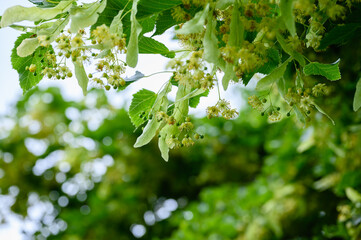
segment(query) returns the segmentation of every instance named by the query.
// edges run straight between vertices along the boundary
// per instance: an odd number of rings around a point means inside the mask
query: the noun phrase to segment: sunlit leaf
[[[88,4],[80,5],[82,6],[72,8],[70,12],[71,22],[70,28],[71,32],[76,33],[78,30],[83,29],[92,25],[96,23],[98,19],[100,13],[105,9],[106,5],[106,0],[102,0],[101,2],[96,2]]]
[[[85,70],[82,62],[75,61],[73,62],[74,66],[74,68],[76,79],[77,77],[78,84],[82,89],[84,97],[87,93],[87,88],[89,80]]]
[[[148,117],[147,117],[155,101],[157,96],[154,92],[144,89],[141,90],[134,94],[129,109],[129,114],[131,121],[136,128],[138,127],[145,122]],[[146,117],[146,119],[143,118]]]
[[[59,3],[56,7],[50,8],[44,8],[32,7],[28,8],[20,6],[16,6],[8,8],[4,13],[1,20],[1,27],[5,27],[17,22],[19,22],[25,20],[33,21],[37,21],[45,19],[51,19],[55,17],[59,14],[67,11],[71,8],[74,1],[75,0],[71,0],[67,1],[63,1]]]
[[[123,37],[123,24],[121,18],[123,14],[124,10],[123,9],[118,12],[118,13],[114,18],[111,23],[109,28],[110,32],[116,34],[120,37]]]
[[[138,44],[138,37],[142,30],[142,28],[136,18],[137,10],[137,4],[139,0],[134,0],[133,3],[131,14],[131,33],[127,49],[126,61],[129,67],[134,67],[137,65],[138,59],[138,51],[139,53]]]
[[[19,74],[20,87],[22,88],[24,93],[25,93],[33,87],[37,85],[43,77],[42,72],[42,68],[47,66],[45,61],[42,61],[46,52],[52,48],[50,45],[49,48],[39,47],[30,55],[23,57],[18,56],[17,51],[18,46],[22,43],[24,39],[28,39],[33,33],[26,33],[28,34],[23,34],[16,40],[15,45],[12,51],[11,58],[12,67],[16,70]],[[33,73],[25,69],[28,67],[33,63],[36,67],[36,71]]]
[[[34,52],[39,45],[39,42],[37,38],[27,38],[26,40],[25,38],[17,48],[17,53],[19,57],[24,57],[28,56]]]
[[[216,22],[213,18],[213,13],[209,12],[207,20],[206,30],[205,35],[203,40],[204,50],[203,57],[206,61],[210,63],[217,64],[219,59],[219,55],[218,42],[215,31],[216,27]]]

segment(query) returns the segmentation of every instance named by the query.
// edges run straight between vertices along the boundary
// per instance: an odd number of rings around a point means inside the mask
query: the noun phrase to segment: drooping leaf
[[[109,29],[111,33],[117,34],[117,36],[122,37],[123,33],[123,24],[121,20],[122,15],[124,11],[123,9],[118,12],[118,13],[114,18],[111,23]]]
[[[107,0],[103,0],[100,2],[96,2],[88,4],[80,5],[82,6],[72,8],[70,12],[71,22],[70,28],[71,32],[75,33],[79,30],[90,26],[96,23],[98,19],[100,13],[105,9]]]
[[[322,39],[320,43],[319,49],[324,49],[328,46],[338,44],[344,44],[353,38],[357,32],[361,32],[360,31],[361,26],[360,23],[347,23],[349,24],[340,25],[335,27],[325,35]]]
[[[285,71],[289,62],[293,59],[291,57],[288,59],[278,67],[273,70],[272,72],[260,80],[259,80],[257,84],[256,89],[260,91],[269,88],[269,86],[277,81],[281,78],[282,78]]]
[[[335,125],[335,123],[333,119],[319,106],[315,103],[313,102],[312,104],[317,110],[328,118],[329,118],[333,125]]]
[[[280,7],[281,17],[288,31],[290,32],[291,36],[295,36],[296,34],[296,29],[294,17],[293,12],[293,0],[281,0],[280,3]]]
[[[75,75],[77,79],[79,85],[82,89],[84,97],[87,93],[87,88],[89,80],[85,70],[82,62],[75,61],[73,62],[74,66],[74,69]]]
[[[230,34],[228,43],[230,46],[241,47],[242,43],[244,39],[244,28],[243,24],[240,19],[240,13],[238,7],[238,1],[236,1],[234,5],[231,18],[230,29]]]
[[[15,41],[15,45],[12,51],[11,57],[12,67],[19,73],[19,77],[20,85],[24,93],[25,93],[40,82],[43,77],[42,73],[42,67],[46,67],[46,62],[42,61],[46,52],[52,48],[50,45],[49,48],[42,47],[38,47],[34,52],[34,53],[26,57],[22,57],[18,56],[17,51],[18,46],[24,41],[22,40],[29,38],[33,33],[27,33],[19,36],[17,40]],[[25,69],[28,67],[33,63],[36,67],[35,73],[33,73]]]
[[[186,34],[197,33],[201,32],[204,28],[205,21],[208,15],[209,9],[209,4],[207,4],[205,8],[201,11],[198,12],[191,20],[187,22],[179,29],[175,31],[177,35],[178,34]]]
[[[205,91],[202,93],[193,97],[189,98],[189,106],[193,108],[196,108],[200,102],[200,98],[203,97],[207,97],[209,93],[209,90]]]
[[[217,39],[215,31],[216,27],[216,22],[213,18],[213,12],[209,10],[207,21],[206,30],[205,35],[203,41],[204,50],[203,57],[206,61],[210,63],[217,64],[219,59],[218,39]]]
[[[358,111],[358,110],[361,106],[361,79],[359,79],[357,83],[356,88],[355,94],[353,102],[353,109],[355,112]]]
[[[167,57],[172,58],[176,55],[175,54],[173,51],[169,51],[169,49],[162,43],[151,38],[142,36],[139,40],[139,53],[154,54],[160,54]]]
[[[17,55],[20,57],[24,57],[28,56],[34,52],[39,45],[39,42],[37,38],[27,38],[26,40],[25,38],[17,48]]]
[[[142,133],[137,139],[135,144],[134,145],[135,148],[143,146],[149,143],[153,138],[160,127],[162,123],[158,121],[157,121],[156,117],[153,117],[146,125]],[[154,115],[159,111],[167,111],[168,101],[167,95],[171,90],[172,86],[170,82],[168,82],[162,91],[158,94],[153,106],[150,112]]]
[[[30,7],[30,8],[19,6],[14,6],[7,9],[4,13],[1,20],[1,27],[5,27],[17,22],[23,21],[24,20],[35,21],[51,19],[55,17],[59,14],[68,11],[72,6],[74,0],[67,1],[62,1],[56,6],[52,8],[46,8]]]
[[[293,57],[301,66],[305,66],[306,63],[304,58],[303,55],[296,51],[292,49],[287,45],[286,41],[281,34],[277,33],[276,36],[278,42],[281,46],[284,51],[289,55]]]
[[[141,25],[138,22],[136,18],[137,10],[137,4],[139,0],[134,0],[133,2],[131,14],[131,32],[127,49],[126,61],[129,67],[134,67],[137,65],[138,59],[138,51],[139,53],[138,44],[138,37],[142,29]]]
[[[222,85],[224,90],[227,90],[230,80],[234,80],[235,82],[236,76],[236,75],[233,69],[233,64],[226,62],[225,65],[224,71],[224,75],[222,79]]]
[[[157,96],[154,92],[144,89],[141,90],[134,94],[129,109],[129,116],[131,120],[131,121],[136,128],[138,127],[145,122],[148,118],[149,113],[155,101]]]
[[[331,64],[324,64],[316,62],[312,62],[306,65],[303,70],[306,76],[307,75],[320,75],[325,77],[329,80],[331,81],[335,81],[341,79],[341,76],[338,64],[339,64],[339,61],[335,62],[337,63]]]

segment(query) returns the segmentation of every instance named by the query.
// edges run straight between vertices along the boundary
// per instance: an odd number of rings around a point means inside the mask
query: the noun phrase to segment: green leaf
[[[202,93],[196,96],[189,98],[189,106],[193,108],[196,108],[200,102],[200,98],[203,97],[207,97],[209,93],[209,90],[205,91]]]
[[[234,65],[227,62],[226,61],[224,71],[224,75],[222,79],[222,85],[225,91],[226,90],[227,90],[230,80],[234,80],[234,82],[237,78],[235,73],[233,69]]]
[[[149,17],[144,19],[140,21],[140,23],[142,27],[142,31],[141,33],[142,35],[146,33],[150,32],[154,30],[156,18],[158,16],[151,16],[153,17]]]
[[[138,6],[138,11],[137,18],[140,19],[145,18],[151,15],[161,12],[165,10],[170,9],[178,5],[182,4],[182,0],[140,0]]]
[[[269,86],[277,81],[281,78],[282,78],[285,71],[289,62],[293,59],[291,57],[288,59],[278,67],[276,68],[269,74],[257,82],[256,90],[260,91],[261,90],[265,90],[270,87]]]
[[[317,110],[328,118],[329,118],[333,125],[335,125],[335,123],[333,119],[320,107],[315,103],[313,102],[312,104]]]
[[[359,79],[356,86],[356,90],[353,102],[353,109],[355,112],[358,111],[358,110],[361,106],[361,79]]]
[[[283,21],[288,31],[290,32],[291,36],[295,36],[296,34],[296,29],[294,17],[293,12],[293,0],[281,0],[280,2],[280,6],[281,18]]]
[[[230,46],[241,47],[242,43],[244,39],[244,28],[243,24],[240,19],[240,13],[238,7],[238,2],[237,0],[233,8],[231,19],[230,28],[230,32],[229,39],[228,43]]]
[[[131,14],[131,34],[129,40],[129,42],[127,48],[126,61],[128,65],[129,66],[134,68],[137,64],[138,60],[138,51],[139,53],[138,46],[138,37],[142,30],[141,26],[138,22],[136,18],[137,10],[137,2],[140,0],[134,0],[133,3]]]
[[[338,64],[339,64],[339,61],[335,62],[337,63],[331,64],[324,64],[316,62],[312,62],[306,65],[303,70],[306,76],[307,75],[320,75],[325,77],[329,80],[334,81],[341,79],[341,76]]]
[[[55,17],[59,14],[67,11],[71,8],[74,1],[75,0],[71,0],[69,1],[63,1],[59,3],[56,7],[52,8],[48,8],[44,9],[36,7],[32,7],[28,8],[20,6],[14,6],[7,9],[4,13],[1,20],[1,28],[11,25],[11,24],[25,20],[33,21],[46,20],[51,19]]]
[[[71,23],[70,28],[71,32],[75,33],[79,30],[90,26],[96,23],[98,19],[100,13],[105,9],[106,5],[106,0],[101,1],[103,2],[96,2],[88,4],[84,4],[78,7],[75,7],[70,10]]]
[[[211,10],[208,14],[206,29],[205,35],[203,41],[204,50],[203,57],[206,61],[210,63],[217,64],[219,59],[218,39],[217,39],[215,31],[216,27],[216,22],[213,18],[213,13]]]
[[[206,19],[208,15],[209,9],[209,4],[207,4],[207,5],[203,10],[198,12],[191,20],[187,22],[179,29],[174,32],[177,34],[186,34],[197,33],[201,32],[204,28],[204,24]]]
[[[216,9],[224,10],[225,9],[234,3],[237,0],[218,0],[216,3]]]
[[[146,125],[142,133],[137,139],[135,144],[134,145],[135,148],[143,146],[149,143],[153,138],[160,127],[162,123],[157,121],[156,117],[153,117]],[[162,91],[158,94],[153,106],[150,112],[154,115],[159,111],[163,111],[166,112],[167,110],[168,104],[168,100],[167,95],[171,90],[172,86],[170,82],[168,82]]]
[[[98,26],[105,24],[105,25],[110,26],[115,17],[119,14],[119,11],[124,11],[124,13],[126,13],[131,10],[132,5],[130,4],[126,4],[129,2],[126,0],[107,0],[106,6],[103,12],[99,14],[99,16],[97,22],[90,28],[94,29]],[[123,27],[123,33],[127,34],[129,37],[130,30],[130,26],[131,24],[129,14],[128,14],[123,17],[122,21]]]
[[[304,58],[303,55],[296,51],[291,49],[287,44],[285,40],[281,34],[277,33],[276,36],[278,42],[281,46],[284,51],[289,55],[293,57],[301,66],[305,66],[306,63]]]
[[[110,27],[109,29],[111,33],[117,34],[117,36],[122,37],[123,33],[123,24],[121,20],[122,15],[124,11],[123,9],[121,10],[120,10],[116,16],[115,16],[110,25]]]
[[[37,38],[27,38],[26,40],[25,38],[17,48],[17,55],[20,57],[25,57],[31,55],[39,46],[39,42]]]
[[[87,93],[87,88],[89,80],[85,70],[82,62],[75,61],[73,62],[74,66],[75,73],[76,79],[77,77],[78,84],[82,89],[84,97]]]
[[[139,39],[139,53],[154,54],[160,54],[167,57],[172,58],[176,55],[175,54],[173,51],[169,51],[169,50],[164,44],[153,39],[148,37],[144,37],[144,36]]]
[[[34,53],[26,57],[22,57],[18,56],[17,51],[18,46],[23,42],[23,40],[28,38],[34,34],[30,33],[26,33],[19,36],[17,40],[15,41],[15,45],[12,51],[11,57],[12,67],[18,72],[19,76],[20,85],[24,93],[25,93],[40,82],[43,77],[42,73],[42,67],[46,67],[47,65],[45,61],[43,63],[42,61],[46,52],[52,48],[50,45],[48,48],[42,47],[38,47],[34,52]],[[36,69],[35,74],[27,70],[26,71],[26,67],[32,64],[36,65]]]
[[[147,118],[152,107],[155,101],[157,96],[154,92],[144,89],[141,90],[134,94],[129,109],[129,116],[131,120],[131,121],[136,128],[138,127],[146,121],[145,117]]]
[[[344,44],[354,37],[357,32],[359,32],[359,31],[361,27],[360,23],[348,23],[350,24],[340,25],[335,27],[325,35],[322,39],[320,43],[319,49],[324,49],[328,46],[331,45],[340,44]]]
[[[163,34],[166,30],[179,23],[180,23],[173,18],[171,14],[172,13],[170,9],[168,9],[159,14],[156,20],[156,30],[153,36]]]

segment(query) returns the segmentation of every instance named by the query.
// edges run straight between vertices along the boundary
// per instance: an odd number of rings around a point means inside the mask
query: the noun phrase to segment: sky
[[[15,110],[14,106],[16,102],[23,94],[18,81],[18,73],[12,68],[10,58],[12,49],[17,38],[22,32],[9,28],[0,29],[0,116],[10,114]],[[119,107],[124,106],[129,106],[133,94],[139,90],[145,88],[157,92],[166,81],[168,81],[171,75],[170,73],[162,73],[146,78],[140,80],[134,83],[124,91],[120,92],[113,90],[107,92],[107,96],[112,104]],[[157,72],[164,71],[168,60],[167,58],[157,55],[140,55],[137,67],[129,70],[126,74],[130,76],[137,70],[141,72],[146,76]],[[66,100],[82,100],[83,96],[81,88],[79,87],[75,78],[68,79],[64,81],[51,80],[44,78],[39,85],[40,88],[46,88],[52,86],[56,86],[60,88]],[[10,218],[10,225],[0,225],[0,239],[8,239],[15,240],[22,239],[19,230],[21,223],[15,216]],[[206,107],[213,105],[218,101],[218,94],[216,89],[213,89],[208,98],[202,98],[198,110],[191,109],[190,113],[200,116],[204,116]],[[232,107],[239,108],[243,103],[240,97],[236,97],[239,93],[239,87],[232,85],[227,93],[221,90],[221,95],[231,102]],[[28,0],[0,0],[0,16],[9,7],[16,5],[29,6],[33,6]],[[167,31],[166,34],[156,38],[158,40],[166,44],[167,47],[172,50],[179,49],[179,44],[171,40],[172,36],[172,31]],[[171,92],[170,97],[174,99],[175,95],[175,90]]]

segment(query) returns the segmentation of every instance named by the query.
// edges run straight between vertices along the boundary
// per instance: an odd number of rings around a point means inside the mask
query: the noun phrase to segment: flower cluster
[[[230,107],[230,103],[224,99],[220,99],[215,106],[211,106],[207,108],[207,118],[212,118],[221,116],[226,119],[230,119],[235,118],[238,114],[238,112]]]

